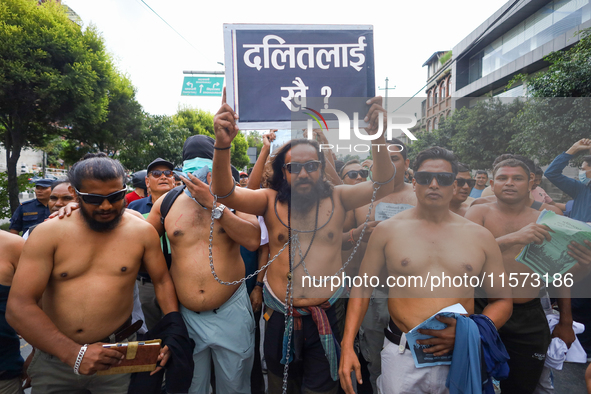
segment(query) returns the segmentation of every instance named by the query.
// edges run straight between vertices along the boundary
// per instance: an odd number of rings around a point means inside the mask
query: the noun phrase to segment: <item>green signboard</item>
[[[190,77],[184,77],[184,80],[181,95],[184,96],[221,96],[223,87],[224,77],[210,76],[192,76]]]

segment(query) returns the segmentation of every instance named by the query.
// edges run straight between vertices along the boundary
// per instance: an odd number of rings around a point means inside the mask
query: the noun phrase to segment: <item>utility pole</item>
[[[388,84],[389,80],[388,77],[386,77],[385,82],[385,88],[382,88],[378,87],[378,90],[385,90],[385,104],[384,108],[386,111],[387,113],[387,104],[388,94],[388,90],[393,90],[397,87],[395,86],[389,89]]]

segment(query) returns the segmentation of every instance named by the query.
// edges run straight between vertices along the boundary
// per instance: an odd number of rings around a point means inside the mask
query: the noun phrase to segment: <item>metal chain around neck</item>
[[[292,251],[291,240],[292,240],[291,217],[291,206],[288,201],[288,240],[276,255],[264,266],[256,272],[237,281],[227,282],[220,280],[216,273],[214,268],[212,251],[214,220],[214,210],[217,204],[218,196],[213,194],[214,199],[212,209],[209,242],[209,261],[212,275],[220,284],[227,285],[232,285],[239,284],[251,278],[259,273],[277,259],[282,252],[289,246],[289,265],[288,282],[286,287],[285,304],[286,310],[284,322],[284,329],[288,329],[288,339],[286,348],[286,362],[284,367],[282,387],[282,393],[286,394],[288,386],[289,363],[293,330],[293,267],[292,258],[295,251]],[[352,252],[347,261],[333,276],[339,275],[347,266],[354,256],[363,238],[373,207],[377,193],[380,187],[388,183],[394,179],[396,175],[396,167],[394,166],[394,174],[391,179],[385,182],[381,182],[373,181],[373,192],[368,212],[359,238]],[[306,254],[302,258],[301,264],[303,264],[305,273],[310,276],[305,264],[304,258],[308,254],[317,231],[318,213],[317,211],[314,233]],[[327,225],[330,221],[334,212],[334,202],[331,195],[331,199],[333,207],[330,218],[321,228]],[[279,218],[276,207],[277,200],[275,200],[275,214]],[[301,247],[299,251],[301,257]],[[286,225],[279,219],[284,226]]]

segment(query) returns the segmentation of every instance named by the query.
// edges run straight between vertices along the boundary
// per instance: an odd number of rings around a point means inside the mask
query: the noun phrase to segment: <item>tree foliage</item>
[[[548,164],[559,154],[565,151],[576,141],[582,138],[588,138],[591,134],[591,101],[587,98],[545,98],[535,97],[528,100],[526,105],[516,118],[515,123],[519,128],[519,133],[514,136],[511,145],[513,150],[538,161],[543,165]]]
[[[8,186],[11,209],[15,210],[19,204],[16,166],[23,147],[40,147],[54,137],[67,132],[62,126],[82,120],[92,124],[107,120],[109,98],[108,91],[112,70],[111,60],[105,51],[103,41],[94,27],[83,30],[68,19],[63,7],[56,2],[45,2],[39,5],[37,0],[3,0],[0,4],[0,124],[1,142],[7,150]]]
[[[511,82],[514,83],[518,80],[524,80],[527,85],[528,95],[535,97],[591,97],[591,27],[578,32],[581,38],[576,45],[566,51],[559,51],[553,52],[544,59],[550,63],[549,68],[545,71],[529,76],[519,75]]]
[[[9,202],[8,187],[8,174],[5,172],[0,172],[0,219],[7,219],[11,217],[11,211]],[[32,184],[29,184],[28,178],[33,174],[22,174],[17,177],[18,192],[19,193],[31,188]]]
[[[182,150],[185,140],[191,135],[189,129],[180,127],[171,116],[146,115],[143,132],[139,138],[130,140],[126,142],[124,147],[120,151],[118,158],[126,168],[135,171],[146,169],[149,163],[158,157],[160,157],[173,163],[175,166],[182,167]]]
[[[188,129],[191,135],[201,134],[215,138],[213,122],[213,115],[205,111],[188,107],[181,107],[173,117],[174,122],[180,127]],[[237,168],[241,168],[249,164],[249,159],[247,153],[248,144],[244,134],[240,131],[232,142],[231,155],[231,163]]]
[[[246,135],[247,145],[248,143],[248,148],[255,147],[257,148],[257,155],[259,154],[263,146],[263,142],[262,135],[259,131],[253,130]]]
[[[541,164],[548,164],[559,154],[567,149],[576,141],[582,138],[588,138],[591,133],[591,103],[588,98],[591,94],[591,29],[586,29],[580,32],[581,38],[578,43],[566,51],[553,52],[544,59],[550,63],[548,70],[529,76],[519,75],[510,83],[513,84],[520,80],[526,82],[529,98],[526,105],[516,118],[515,123],[519,128],[520,132],[513,137],[512,145],[513,149],[534,159],[538,159]]]
[[[490,169],[494,160],[498,155],[510,152],[510,144],[513,137],[520,132],[514,121],[515,117],[525,104],[519,100],[512,101],[495,98],[490,98],[479,101],[471,108],[466,107],[456,110],[451,116],[440,123],[439,128],[431,133],[420,134],[417,141],[411,146],[410,157],[412,161],[419,152],[433,146],[440,146],[454,151],[459,160],[474,169]]]
[[[141,105],[136,100],[136,90],[127,76],[119,73],[113,68],[108,82],[107,101],[107,113],[103,121],[95,122],[91,118],[81,117],[74,119],[68,139],[78,142],[86,147],[75,151],[82,154],[78,157],[69,157],[70,164],[72,159],[78,159],[89,150],[94,152],[101,151],[114,158],[120,149],[125,147],[127,142],[142,139],[144,115]]]

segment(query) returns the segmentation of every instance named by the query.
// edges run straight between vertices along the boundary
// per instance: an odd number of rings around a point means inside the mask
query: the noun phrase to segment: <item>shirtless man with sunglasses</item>
[[[413,185],[417,200],[417,206],[397,214],[393,217],[380,223],[374,230],[361,265],[359,275],[378,276],[384,266],[391,277],[430,276],[479,276],[483,271],[494,274],[495,279],[504,276],[501,252],[490,232],[449,211],[449,204],[456,187],[457,161],[451,152],[438,146],[419,153],[415,161]],[[404,287],[390,287],[388,302],[390,318],[387,337],[382,352],[382,374],[376,382],[381,393],[445,393],[449,366],[442,365],[416,368],[410,351],[403,343],[404,334],[444,308],[458,304],[470,315],[474,312],[474,289],[470,287],[446,287],[432,293],[426,288],[411,285]],[[360,365],[353,348],[354,339],[369,305],[372,287],[354,287],[350,296],[342,345],[340,376],[343,389],[349,394],[354,394],[350,372],[355,371],[357,381],[361,380]],[[453,317],[437,317],[448,326],[441,330],[418,330],[432,338],[417,342],[421,345],[431,345],[424,352],[439,356],[453,352],[456,338],[456,321]],[[492,287],[485,283],[490,302],[483,312],[499,329],[511,315],[510,291],[496,284]]]
[[[360,264],[366,251],[368,241],[376,225],[381,221],[391,217],[396,214],[412,207],[416,206],[416,196],[411,184],[405,182],[405,173],[408,169],[410,161],[407,157],[407,149],[404,143],[396,138],[385,142],[390,145],[389,150],[390,159],[396,169],[393,192],[375,202],[370,217],[368,225],[358,251],[349,265],[348,273],[353,276],[358,274]],[[381,365],[380,352],[383,346],[384,336],[384,329],[387,325],[389,316],[387,305],[388,289],[376,288],[373,293],[359,333],[359,342],[361,355],[367,363],[370,381],[373,391],[377,393],[376,379],[381,373]],[[349,231],[348,244],[343,247],[348,251],[342,254],[348,256],[359,236],[370,207],[369,204],[353,210],[355,218],[353,229]]]
[[[461,163],[458,163],[458,173],[456,176],[456,181],[457,187],[450,203],[450,211],[451,211],[461,216],[465,215],[470,205],[475,198],[469,197],[472,189],[476,184],[476,180],[471,177],[470,170],[467,166]]]
[[[281,393],[285,359],[290,359],[288,392],[311,392],[336,393],[338,388],[338,362],[333,338],[322,343],[319,335],[335,337],[340,340],[341,334],[336,326],[335,302],[343,290],[331,291],[330,282],[321,284],[319,288],[307,286],[303,281],[309,275],[317,278],[337,274],[342,267],[341,252],[343,226],[346,211],[369,203],[373,193],[373,183],[366,182],[355,185],[341,185],[334,187],[326,180],[326,161],[316,142],[308,140],[293,140],[276,151],[272,164],[273,172],[268,189],[251,190],[239,187],[220,202],[239,211],[263,216],[269,232],[270,255],[275,256],[283,247],[283,253],[268,267],[265,279],[264,296],[266,306],[265,357],[268,367],[269,393]],[[217,195],[224,196],[234,188],[230,170],[230,150],[227,149],[238,132],[236,124],[237,115],[225,101],[224,95],[223,105],[214,118],[214,128],[216,133],[212,189]],[[394,172],[387,150],[383,148],[378,151],[377,144],[385,144],[384,135],[373,141],[373,179],[385,183],[376,195],[378,199],[391,192]],[[284,325],[286,293],[289,285],[293,285],[293,305],[296,330],[292,330],[291,352],[284,357],[284,338],[290,336]],[[369,124],[368,133],[373,134],[378,130],[379,112],[385,112],[381,105],[381,98],[377,97],[368,101],[370,108],[366,118]],[[291,240],[293,271],[290,274],[290,234]],[[314,320],[323,327],[320,333]],[[295,360],[290,356],[295,352]]]
[[[80,208],[63,220],[50,220],[39,225],[26,242],[13,280],[6,311],[7,322],[37,349],[28,370],[34,393],[59,393],[89,390],[94,393],[127,393],[130,374],[99,376],[77,376],[91,375],[118,365],[124,356],[114,350],[102,347],[104,342],[120,342],[133,339],[136,328],[131,324],[134,284],[140,265],[144,266],[152,277],[159,304],[165,314],[178,311],[176,294],[163,257],[157,232],[150,224],[125,212],[125,172],[120,163],[103,155],[89,157],[75,164],[69,172],[70,188],[79,196]],[[158,358],[161,365],[165,365],[169,355],[168,348],[164,346]]]

